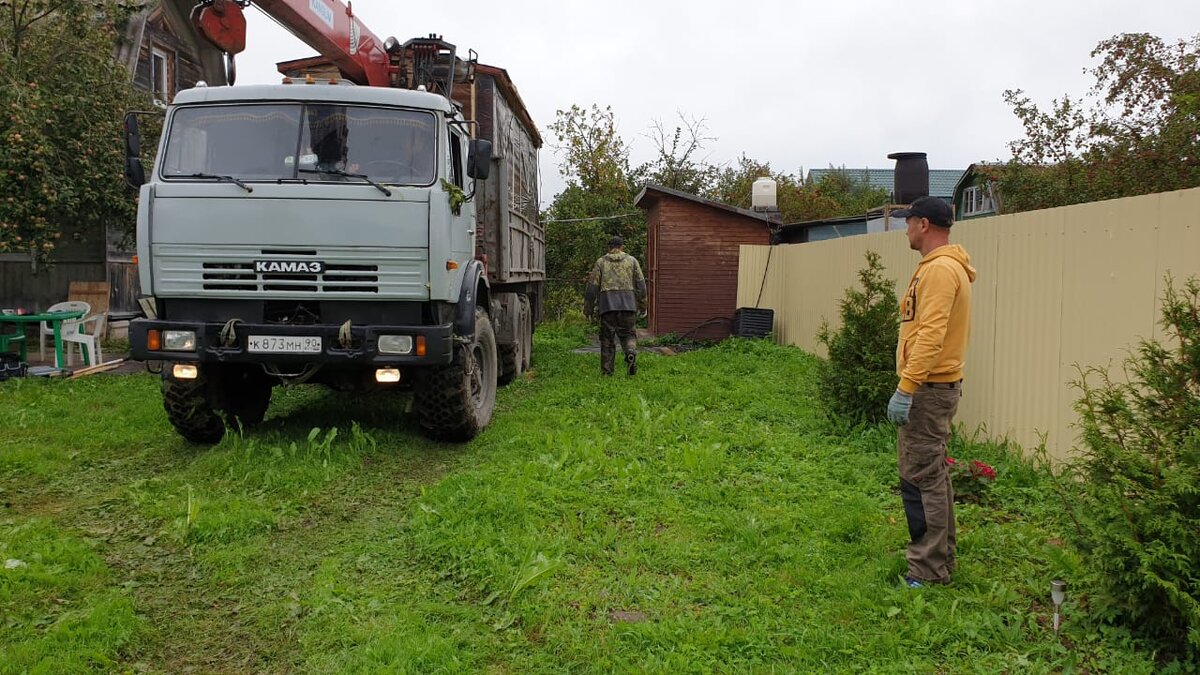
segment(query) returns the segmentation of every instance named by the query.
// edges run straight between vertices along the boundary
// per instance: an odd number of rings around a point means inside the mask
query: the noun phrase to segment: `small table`
[[[0,314],[0,324],[10,323],[22,328],[27,324],[32,323],[47,322],[51,324],[53,332],[55,345],[56,367],[61,368],[64,363],[63,345],[61,337],[61,326],[64,321],[83,318],[85,312],[81,310],[74,311],[60,311],[21,315],[11,314]]]

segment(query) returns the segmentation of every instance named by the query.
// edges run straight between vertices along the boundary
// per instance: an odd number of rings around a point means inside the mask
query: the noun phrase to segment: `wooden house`
[[[138,286],[135,266],[132,261],[132,243],[121,241],[124,228],[111,227],[106,237],[76,241],[65,235],[55,253],[53,266],[34,266],[25,253],[0,254],[0,306],[43,310],[53,304],[67,299],[71,282],[108,282],[111,291],[109,309],[115,312],[137,311]],[[186,17],[156,1],[128,0],[142,8],[131,15],[123,27],[122,36],[113,56],[127,68],[136,89],[147,92],[165,106],[179,90],[192,87],[201,76],[194,35],[185,22]],[[121,138],[114,136],[112,143],[121,144]]]

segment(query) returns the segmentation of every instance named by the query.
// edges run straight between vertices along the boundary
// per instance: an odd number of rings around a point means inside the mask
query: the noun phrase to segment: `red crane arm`
[[[253,0],[254,4],[319,53],[330,60],[346,78],[358,84],[385,86],[390,85],[389,62],[383,41],[354,17],[350,6],[337,0]],[[212,0],[196,5],[191,18],[201,34],[219,49],[231,54],[243,51],[245,43],[245,23],[241,5],[233,0]]]

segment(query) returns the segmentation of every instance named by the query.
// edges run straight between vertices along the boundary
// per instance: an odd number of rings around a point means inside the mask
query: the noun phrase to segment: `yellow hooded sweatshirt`
[[[899,389],[911,394],[924,382],[956,382],[962,379],[965,353],[969,335],[971,307],[971,283],[976,279],[976,271],[970,264],[970,257],[960,245],[950,244],[936,248],[923,258],[914,273],[901,302],[901,322],[896,355]]]

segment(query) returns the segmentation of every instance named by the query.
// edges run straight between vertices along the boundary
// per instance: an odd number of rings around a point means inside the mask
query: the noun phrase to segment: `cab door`
[[[462,264],[474,257],[475,248],[474,213],[474,203],[464,201],[456,212],[452,207],[450,214],[452,248],[455,258]],[[466,138],[456,127],[449,127],[447,152],[448,162],[448,180],[460,196],[466,197],[465,170],[466,153],[465,148]]]

